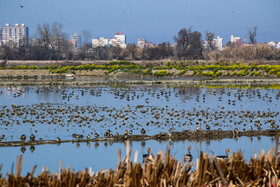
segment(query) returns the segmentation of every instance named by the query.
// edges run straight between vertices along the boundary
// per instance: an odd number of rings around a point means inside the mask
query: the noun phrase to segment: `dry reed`
[[[116,169],[102,170],[95,174],[87,169],[78,172],[70,171],[70,168],[62,170],[60,161],[58,173],[49,173],[48,169],[44,168],[42,172],[37,177],[33,176],[37,166],[34,166],[32,172],[27,174],[25,177],[21,176],[23,157],[17,158],[16,172],[15,176],[13,173],[4,175],[0,174],[0,186],[88,186],[136,186],[157,186],[161,187],[176,186],[280,186],[280,160],[271,148],[267,155],[263,150],[260,156],[255,155],[248,163],[245,161],[241,152],[236,152],[231,155],[229,161],[220,160],[216,160],[214,156],[210,157],[207,153],[200,152],[200,155],[197,161],[197,166],[196,170],[192,171],[193,163],[183,163],[177,160],[171,155],[168,146],[165,155],[161,151],[147,163],[137,163],[138,152],[135,153],[134,161],[131,160],[131,151],[127,145],[126,157],[121,162],[121,151],[118,152],[118,163]],[[1,165],[0,170],[1,173]]]

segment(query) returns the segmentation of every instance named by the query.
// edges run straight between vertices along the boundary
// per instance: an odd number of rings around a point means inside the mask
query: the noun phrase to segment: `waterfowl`
[[[32,134],[31,133],[30,140],[34,141],[35,140],[35,136],[36,135]]]
[[[146,132],[144,128],[141,129],[141,133],[143,136]]]
[[[120,133],[116,132],[115,136],[119,136],[119,134]]]
[[[210,126],[208,125],[206,125],[206,129],[209,130],[210,130]]]
[[[95,137],[98,138],[99,136],[99,134],[97,133],[95,133]]]
[[[35,150],[35,146],[33,145],[29,147],[31,148],[30,149],[30,150],[32,154]]]
[[[151,152],[153,150],[150,148],[147,149],[148,154],[143,154],[143,162],[146,163],[150,162],[151,160],[151,158],[152,160],[154,156],[153,156]]]
[[[22,140],[26,140],[26,136],[24,135],[25,134],[21,135],[20,139]]]
[[[228,152],[232,152],[231,151],[230,149],[226,149],[226,151],[225,149],[226,155],[222,155],[216,156],[216,159],[221,160],[228,160],[229,159]]]
[[[131,130],[130,129],[129,134],[132,134],[134,132]]]
[[[88,139],[90,139],[90,135],[88,133],[87,138]]]
[[[57,142],[60,142],[61,140],[58,136],[56,139]]]
[[[193,158],[192,154],[191,154],[190,150],[194,148],[192,147],[188,147],[188,154],[187,152],[184,156],[184,162],[185,162],[188,163],[186,162],[191,162]]]
[[[21,147],[21,151],[23,154],[26,150],[26,148],[25,147]]]
[[[124,133],[126,136],[128,133],[128,131],[126,129]]]

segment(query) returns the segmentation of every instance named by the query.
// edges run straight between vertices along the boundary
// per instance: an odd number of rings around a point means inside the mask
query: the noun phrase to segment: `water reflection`
[[[58,168],[59,160],[63,160],[63,169],[70,165],[72,169],[79,170],[83,170],[87,167],[91,167],[95,171],[99,171],[102,169],[116,168],[117,162],[118,150],[121,149],[123,159],[126,154],[126,142],[121,143],[97,142],[92,145],[89,141],[84,143],[65,143],[58,145],[44,145],[20,147],[1,147],[0,152],[5,153],[1,155],[0,163],[3,163],[2,173],[5,173],[6,171],[11,169],[12,163],[15,163],[17,155],[24,154],[23,170],[23,174],[30,172],[35,164],[39,166],[35,174],[38,174],[44,166],[49,168],[51,172],[57,172]],[[244,155],[244,159],[248,161],[254,155],[255,151],[260,154],[262,149],[267,152],[268,152],[270,148],[275,146],[275,139],[268,137],[262,137],[261,141],[257,138],[240,137],[237,141],[233,139],[226,139],[211,141],[205,141],[201,142],[197,141],[179,141],[181,142],[165,141],[160,142],[153,140],[128,142],[130,147],[132,150],[132,158],[134,161],[134,154],[137,149],[138,151],[138,158],[137,162],[142,162],[142,155],[147,153],[147,148],[151,146],[153,154],[157,154],[161,149],[164,153],[168,144],[170,148],[170,153],[176,158],[181,161],[186,153],[189,146],[193,147],[191,153],[193,157],[193,161],[196,161],[199,156],[200,151],[207,152],[211,155],[224,155],[227,148],[231,149],[233,151],[241,151]]]

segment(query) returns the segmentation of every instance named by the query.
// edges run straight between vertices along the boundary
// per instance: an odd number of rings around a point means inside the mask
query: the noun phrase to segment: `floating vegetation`
[[[156,157],[151,154],[149,162],[141,163],[137,163],[138,157],[138,151],[135,152],[134,160],[131,159],[131,151],[127,145],[127,151],[126,156],[121,162],[121,150],[119,150],[118,157],[118,163],[116,169],[102,170],[94,174],[91,168],[75,172],[69,168],[62,170],[62,162],[60,161],[58,173],[50,173],[47,168],[43,168],[43,171],[37,176],[33,176],[37,166],[34,166],[32,172],[25,176],[21,176],[21,172],[23,161],[22,154],[17,160],[16,169],[16,173],[8,173],[4,176],[0,173],[0,185],[3,186],[222,186],[245,186],[249,185],[254,186],[280,186],[280,160],[278,154],[273,152],[272,148],[266,155],[264,151],[258,157],[257,154],[247,162],[243,157],[242,153],[236,152],[229,156],[228,161],[223,159],[217,160],[215,156],[210,157],[207,153],[200,152],[200,155],[196,162],[196,170],[191,170],[195,163],[185,163],[176,159],[171,154],[168,146],[165,155],[161,150]]]

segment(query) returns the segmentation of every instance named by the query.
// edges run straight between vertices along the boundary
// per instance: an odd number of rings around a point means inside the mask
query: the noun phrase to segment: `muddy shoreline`
[[[258,137],[262,136],[273,137],[280,133],[280,129],[268,129],[270,130],[258,131],[253,130],[247,131],[242,131],[235,132],[230,130],[230,131],[206,130],[201,130],[197,131],[187,130],[180,132],[162,133],[154,135],[148,136],[150,135],[121,135],[110,137],[102,137],[86,139],[81,138],[65,140],[50,140],[18,141],[0,142],[0,147],[11,147],[28,146],[32,145],[53,144],[69,143],[96,142],[122,142],[127,140],[134,141],[145,141],[149,140],[166,141],[170,140],[173,141],[181,141],[185,140],[192,141],[206,141],[210,140],[233,139],[237,139],[240,137]]]

